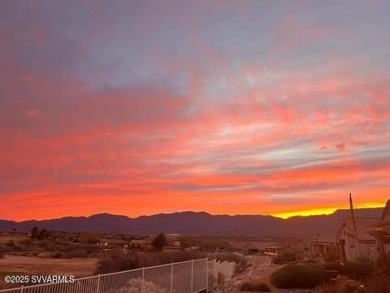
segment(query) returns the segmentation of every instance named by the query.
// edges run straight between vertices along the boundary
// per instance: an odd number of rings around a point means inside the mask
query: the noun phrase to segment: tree
[[[31,237],[32,239],[36,239],[38,237],[38,233],[39,233],[38,229],[36,226],[32,228],[31,233]]]
[[[164,234],[165,233],[161,233],[156,237],[154,238],[152,244],[153,248],[159,251],[161,251],[162,250],[165,245],[166,247],[167,242],[166,238]]]
[[[37,237],[38,240],[42,240],[48,237],[48,231],[45,229],[44,229],[40,231]]]

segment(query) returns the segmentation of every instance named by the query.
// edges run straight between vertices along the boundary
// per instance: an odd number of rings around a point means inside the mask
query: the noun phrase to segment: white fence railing
[[[190,293],[207,291],[209,287],[209,272],[208,274],[209,263],[207,259],[198,259],[187,261],[138,269],[83,278],[75,279],[74,283],[43,284],[0,290],[0,292],[15,293],[140,293]]]

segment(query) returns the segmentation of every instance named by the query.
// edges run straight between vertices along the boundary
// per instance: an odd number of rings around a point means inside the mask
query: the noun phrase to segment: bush
[[[261,282],[257,280],[253,280],[249,281],[245,281],[241,283],[240,288],[241,291],[248,291],[265,292],[271,292],[270,286],[268,284]]]
[[[307,264],[305,265],[288,265],[282,268],[275,272],[271,276],[271,282],[275,287],[280,288],[284,288],[288,289],[293,288],[313,288],[322,283],[324,279],[325,275],[325,271],[323,267],[318,265]]]
[[[5,244],[9,247],[15,247],[16,245],[14,241],[12,240],[10,240]]]
[[[386,255],[388,256],[380,257],[378,258],[376,263],[375,265],[375,269],[378,273],[390,275],[390,255]]]
[[[145,267],[166,264],[177,262],[185,261],[195,259],[203,258],[205,256],[202,254],[196,254],[188,252],[146,252],[148,253],[140,252],[136,252],[124,253],[120,251],[114,251],[100,259],[98,263],[96,273],[99,274],[108,273]]]
[[[348,278],[356,280],[361,280],[366,278],[370,276],[374,271],[374,265],[370,263],[347,262],[344,263],[336,262],[329,262],[331,263],[326,263],[322,266],[327,270],[336,270],[339,274],[346,275]]]
[[[346,262],[344,266],[345,268],[345,274],[350,278],[356,280],[360,280],[365,279],[368,277],[373,273],[374,269],[374,265],[369,263],[364,263]]]
[[[296,262],[299,260],[299,254],[297,250],[293,249],[285,249],[277,256],[273,258],[272,262],[275,264],[283,264],[287,263]]]
[[[374,267],[374,272],[369,276],[365,278],[365,285],[367,293],[386,293],[390,292],[390,256],[388,255],[383,257],[378,258]]]
[[[220,262],[229,261],[227,262],[232,262],[236,263],[235,272],[235,274],[238,274],[244,271],[249,266],[247,258],[243,256],[237,254],[231,253],[227,253],[223,254],[216,254],[209,258],[211,259],[215,259]]]
[[[375,275],[373,276],[366,278],[365,287],[367,293],[386,293],[390,292],[390,280],[389,275]]]
[[[136,253],[128,254],[119,253],[115,254],[111,254],[106,256],[99,260],[97,265],[96,274],[102,274],[121,271],[139,268],[143,266],[137,254]]]
[[[57,252],[53,252],[51,255],[51,258],[62,258],[63,257],[63,253],[56,251]]]
[[[62,258],[74,258],[87,257],[88,255],[87,251],[84,249],[75,249],[77,250],[70,251],[62,254]]]
[[[117,289],[115,288],[111,288],[104,292],[113,293],[136,293],[140,292],[157,293],[166,293],[170,292],[166,289],[162,288],[157,284],[153,282],[144,280],[143,282],[142,280],[138,278],[136,279],[130,279],[125,286],[122,287]]]

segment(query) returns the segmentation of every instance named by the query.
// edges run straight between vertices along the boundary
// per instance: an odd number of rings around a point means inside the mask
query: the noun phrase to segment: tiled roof
[[[373,217],[355,217],[356,226],[357,230],[358,237],[356,237],[360,240],[375,240],[375,238],[366,232],[369,230],[379,221],[379,218]],[[345,226],[345,230],[349,233],[355,235],[354,231],[353,222],[351,217],[349,217],[344,220]]]

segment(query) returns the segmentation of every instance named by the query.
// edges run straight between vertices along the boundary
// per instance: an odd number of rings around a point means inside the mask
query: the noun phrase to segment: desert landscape
[[[390,92],[389,71],[390,49],[390,0],[157,0],[153,1],[137,0],[1,0],[0,13],[0,293],[231,293],[246,292],[305,293],[390,293]]]

